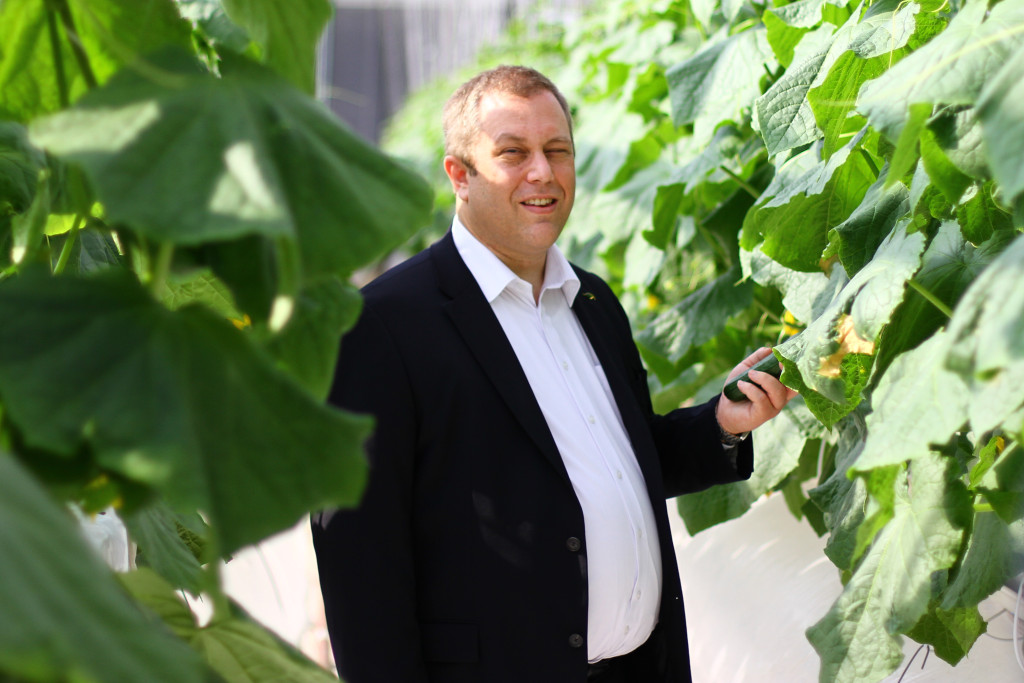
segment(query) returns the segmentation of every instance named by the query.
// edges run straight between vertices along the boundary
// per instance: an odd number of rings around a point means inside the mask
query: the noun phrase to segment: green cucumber
[[[746,381],[756,385],[757,383],[750,379],[748,375],[750,370],[756,370],[768,373],[777,378],[782,374],[780,363],[777,357],[773,353],[759,361],[753,366],[726,384],[724,391],[725,396],[731,400],[736,401],[744,401],[749,400],[740,390],[736,384],[740,381]]]

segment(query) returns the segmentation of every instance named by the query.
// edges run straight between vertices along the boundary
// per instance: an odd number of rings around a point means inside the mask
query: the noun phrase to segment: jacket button
[[[577,552],[581,549],[582,545],[580,539],[576,537],[569,537],[566,541],[566,546],[569,551],[573,552]]]
[[[577,633],[573,633],[569,638],[569,645],[573,648],[580,648],[584,644],[584,640],[583,636]]]

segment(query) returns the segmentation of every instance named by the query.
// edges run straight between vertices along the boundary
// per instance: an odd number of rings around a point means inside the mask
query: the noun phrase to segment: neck
[[[538,263],[535,258],[527,261],[511,258],[495,249],[485,243],[489,250],[493,253],[520,278],[531,285],[535,303],[539,301],[539,297],[541,293],[544,280],[546,265],[546,254]]]
[[[531,285],[535,302],[539,301],[539,297],[542,290],[546,268],[547,250],[537,253],[525,253],[504,249],[502,245],[493,243],[482,236],[469,225],[460,214],[459,219],[463,226],[482,244],[509,268],[517,276]]]

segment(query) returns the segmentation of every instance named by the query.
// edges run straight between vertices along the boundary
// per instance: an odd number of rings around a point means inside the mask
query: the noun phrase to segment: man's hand
[[[785,386],[769,373],[751,370],[748,375],[752,382],[740,381],[737,387],[750,401],[732,401],[722,394],[716,409],[716,416],[722,429],[729,433],[738,434],[751,431],[779,413],[789,400],[796,396],[797,392]],[[729,375],[726,383],[749,369],[772,353],[770,348],[763,347],[752,354],[734,368]]]

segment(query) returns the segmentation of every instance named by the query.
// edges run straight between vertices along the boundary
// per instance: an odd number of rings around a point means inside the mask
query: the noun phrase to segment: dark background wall
[[[367,140],[378,142],[385,120],[400,107],[407,94],[436,77],[450,73],[471,61],[481,47],[496,40],[513,19],[556,21],[570,21],[579,15],[588,0],[406,0],[375,2],[371,0],[335,0],[335,14],[321,42],[318,69],[318,96],[341,118]]]

